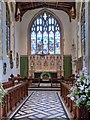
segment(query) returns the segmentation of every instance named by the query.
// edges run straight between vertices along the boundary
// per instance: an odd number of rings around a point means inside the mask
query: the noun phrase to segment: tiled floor
[[[16,112],[12,118],[12,120],[30,120],[34,119],[38,120],[43,119],[41,120],[45,119],[46,120],[51,119],[55,120],[53,119],[57,120],[56,119],[58,120],[63,119],[61,120],[68,119],[68,116],[65,110],[58,94],[58,92],[54,91],[34,91],[30,97],[28,97],[27,101],[22,105],[20,109]]]

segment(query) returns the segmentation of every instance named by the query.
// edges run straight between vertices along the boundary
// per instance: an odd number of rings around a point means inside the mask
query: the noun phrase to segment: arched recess
[[[64,50],[63,42],[65,41],[63,41],[64,37],[64,31],[63,26],[61,21],[57,15],[54,15],[56,14],[51,11],[47,9],[43,9],[41,10],[37,13],[36,13],[30,22],[28,26],[27,37],[27,54],[30,55],[31,53],[30,54],[31,48],[30,40],[31,42],[30,37],[31,28],[33,23],[33,22],[37,17],[38,16],[43,13],[45,12],[51,14],[57,21],[59,25],[59,27],[61,31],[60,32],[60,37],[61,35],[60,39],[61,43],[60,42],[61,52],[60,54],[63,54]]]
[[[27,44],[27,53],[29,57],[29,76],[30,76],[34,77],[34,73],[39,71],[39,72],[43,71],[41,72],[51,72],[49,71],[57,73],[57,77],[59,77],[63,75],[63,60],[64,46],[63,41],[64,43],[63,37],[64,39],[64,31],[62,23],[58,17],[59,16],[54,15],[56,14],[51,11],[47,9],[42,9],[42,10],[35,14],[31,21],[30,22],[28,27],[27,36],[28,37]],[[58,23],[58,27],[60,27],[56,29],[60,29],[60,53],[58,51],[58,54],[55,50],[53,53],[48,53],[47,51],[46,55],[44,52],[44,54],[40,54],[34,53],[36,54],[31,54],[30,36],[31,30],[34,20],[36,20],[37,17],[43,14],[46,13],[49,15],[53,16],[53,17],[56,21]],[[54,41],[56,40],[55,38],[55,34],[53,31],[54,35]],[[54,50],[56,49],[55,46],[55,41],[54,44]],[[48,40],[49,42],[49,38],[48,36]],[[48,50],[49,52],[49,48],[48,46]],[[49,32],[48,35],[49,37]]]

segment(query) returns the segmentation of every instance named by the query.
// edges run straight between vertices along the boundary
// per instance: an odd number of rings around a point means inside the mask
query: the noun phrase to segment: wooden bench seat
[[[14,86],[14,82],[13,81],[9,81],[1,84],[3,84],[3,87],[4,89]]]
[[[3,120],[1,119],[6,118],[7,120],[8,117],[17,107],[23,100],[25,98],[28,96],[28,83],[27,82],[24,82],[20,83],[14,86],[10,87],[6,89],[7,91],[7,93],[5,97],[4,98],[5,105],[2,107],[2,105],[0,105],[0,112],[1,110],[0,116],[0,120]]]

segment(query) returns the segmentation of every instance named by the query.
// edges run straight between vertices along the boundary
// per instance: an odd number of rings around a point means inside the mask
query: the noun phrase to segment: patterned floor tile
[[[14,115],[12,118],[12,120],[25,119],[29,120],[30,118],[30,120],[33,119],[43,119],[47,120],[50,119],[55,119],[55,118],[59,119],[68,118],[68,117],[64,108],[59,97],[57,92],[53,91],[52,92],[50,91],[51,92],[45,91],[37,91],[33,93],[22,106]]]

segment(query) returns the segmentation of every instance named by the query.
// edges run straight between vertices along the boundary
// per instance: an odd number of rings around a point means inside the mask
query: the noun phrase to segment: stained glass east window
[[[34,20],[32,25],[31,28],[31,37],[30,35],[31,43],[31,54],[60,54],[60,38],[61,38],[60,34],[61,30],[60,32],[60,27],[57,20],[52,14],[45,12],[43,13],[38,15],[35,20]]]

